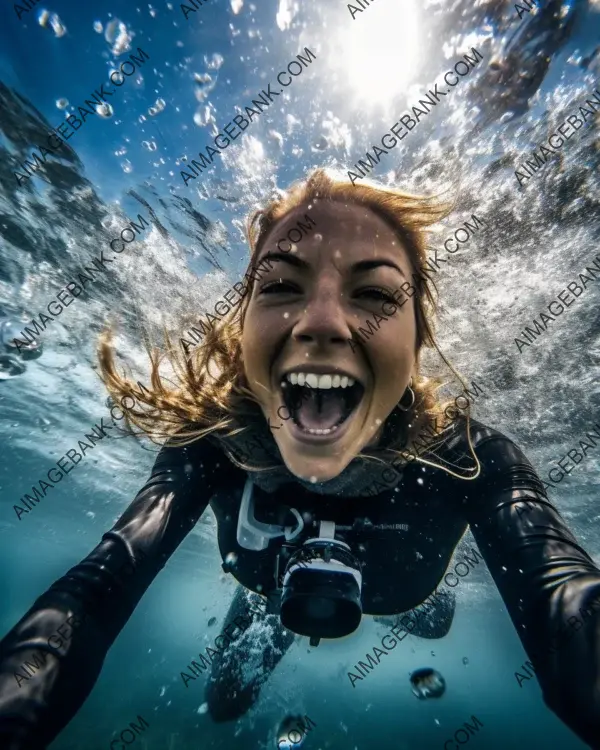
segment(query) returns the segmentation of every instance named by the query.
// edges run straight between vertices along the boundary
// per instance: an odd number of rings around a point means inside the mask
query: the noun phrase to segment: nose
[[[322,279],[315,287],[314,292],[307,301],[306,305],[293,330],[293,336],[297,341],[305,343],[313,342],[320,346],[324,346],[333,344],[346,346],[352,334],[348,324],[347,315],[341,290],[335,280]]]

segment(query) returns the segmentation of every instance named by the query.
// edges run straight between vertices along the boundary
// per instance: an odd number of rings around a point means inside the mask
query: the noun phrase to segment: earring
[[[411,409],[415,402],[415,394],[411,386],[413,381],[412,376],[411,376],[409,384],[407,390],[409,391],[411,398],[411,403],[407,406],[402,406],[402,401],[404,398],[404,393],[402,398],[398,404],[398,408],[402,411],[407,412]]]

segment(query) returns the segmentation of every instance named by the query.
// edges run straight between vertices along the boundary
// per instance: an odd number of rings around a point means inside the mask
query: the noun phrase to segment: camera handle
[[[240,547],[254,551],[261,551],[267,549],[270,540],[284,536],[287,541],[292,541],[304,530],[304,520],[298,511],[294,507],[289,510],[299,523],[296,527],[268,524],[258,521],[254,515],[253,481],[248,477],[244,488],[238,517],[237,534],[237,541]]]

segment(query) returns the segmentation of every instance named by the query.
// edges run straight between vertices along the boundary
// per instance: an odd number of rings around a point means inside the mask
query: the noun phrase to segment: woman
[[[0,689],[1,736],[12,750],[45,747],[69,721],[91,691],[108,650],[155,576],[210,504],[218,520],[219,545],[225,568],[241,583],[228,614],[220,642],[181,674],[186,684],[212,666],[206,689],[210,713],[217,722],[239,717],[256,701],[259,689],[298,633],[313,640],[350,634],[364,615],[388,616],[410,611],[435,591],[461,538],[469,525],[536,671],[548,706],[589,746],[600,748],[600,572],[555,511],[529,461],[509,438],[463,414],[449,412],[437,394],[441,383],[420,373],[422,347],[436,346],[431,323],[436,303],[426,281],[416,273],[425,261],[425,230],[450,211],[442,202],[368,185],[350,186],[319,169],[251,219],[249,226],[252,268],[266,260],[271,268],[254,280],[226,318],[208,332],[201,346],[176,348],[167,337],[167,352],[179,385],[172,387],[159,377],[160,357],[151,351],[152,385],[126,417],[153,438],[167,437],[148,482],[97,548],[40,598],[2,642]],[[424,637],[443,638],[451,624],[455,603],[448,597],[411,632]],[[108,337],[99,348],[104,379],[114,399],[132,394],[134,382],[118,375]],[[46,664],[27,678],[14,675],[36,652],[43,652]],[[295,245],[282,241],[299,222],[311,227]],[[59,645],[48,638],[67,617],[71,622]],[[576,620],[584,625],[565,636],[565,625]],[[429,436],[425,451],[407,451]],[[126,580],[120,572],[125,565],[135,566]]]

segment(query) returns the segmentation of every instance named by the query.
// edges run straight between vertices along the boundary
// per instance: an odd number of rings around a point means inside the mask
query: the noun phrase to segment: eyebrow
[[[402,276],[406,278],[405,275],[400,267],[391,261],[386,259],[373,259],[371,260],[365,260],[355,263],[351,268],[351,273],[359,273],[366,272],[381,266],[385,266],[390,267],[398,271]]]
[[[391,261],[386,259],[374,259],[359,261],[351,266],[350,272],[354,274],[359,273],[364,273],[382,266],[390,267],[396,270],[405,278],[407,278],[400,267]],[[261,261],[268,259],[275,261],[280,261],[285,262],[294,267],[305,270],[310,268],[310,264],[295,255],[277,252],[268,252],[262,257]]]

